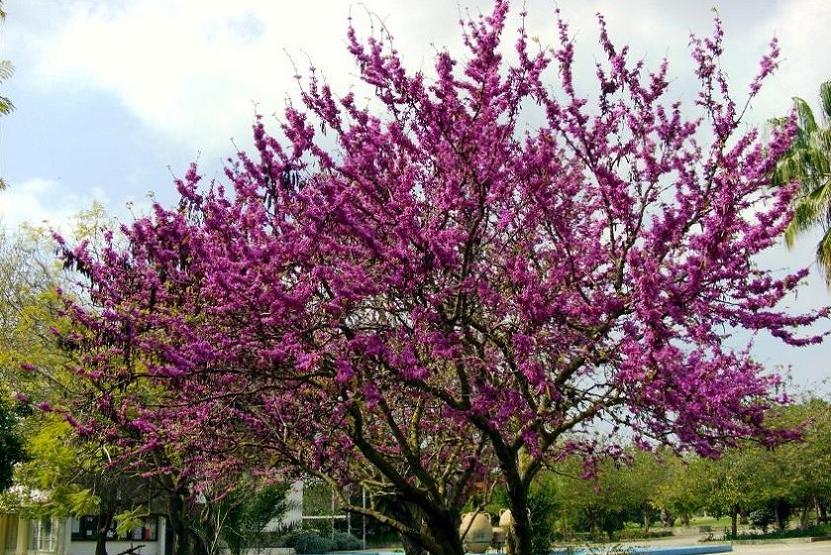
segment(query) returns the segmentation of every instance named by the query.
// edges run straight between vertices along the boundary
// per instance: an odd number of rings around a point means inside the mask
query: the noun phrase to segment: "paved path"
[[[806,543],[770,543],[762,545],[733,545],[733,552],[739,554],[747,554],[772,555],[781,553],[789,555],[808,555],[831,554],[831,541],[822,541],[824,542]]]
[[[781,553],[788,555],[815,555],[824,554],[831,555],[831,541],[823,541],[811,543],[796,540],[786,541],[788,540],[759,544],[733,544],[733,553],[744,554],[772,555]],[[698,543],[701,534],[677,536],[638,542],[626,542],[627,545],[674,546],[689,545],[707,545]]]

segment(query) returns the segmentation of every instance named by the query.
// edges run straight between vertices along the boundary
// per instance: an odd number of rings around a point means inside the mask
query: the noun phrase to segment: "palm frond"
[[[794,217],[785,233],[785,239],[788,246],[792,247],[799,235],[819,225],[825,233],[817,246],[816,257],[827,283],[831,288],[831,81],[826,81],[820,87],[821,119],[822,125],[819,124],[809,104],[801,98],[794,98],[794,108],[797,118],[797,132],[789,150],[779,161],[770,181],[775,187],[798,181],[800,187],[799,192],[793,201]],[[784,117],[770,121],[774,125],[783,125]]]
[[[816,119],[810,106],[804,99],[798,97],[794,97],[793,101],[798,120],[799,131],[809,135],[817,130],[817,126]]]
[[[12,63],[8,60],[0,60],[0,81],[3,81],[11,77],[14,72],[14,67]]]
[[[816,256],[820,269],[823,274],[827,285],[831,286],[831,228],[824,233],[817,247]]]
[[[0,83],[11,77],[14,71],[14,68],[10,61],[6,60],[0,60]],[[0,115],[7,115],[14,110],[14,105],[8,97],[0,95]]]
[[[11,100],[4,96],[0,95],[0,115],[7,115],[13,111],[15,107]]]
[[[815,194],[804,196],[798,199],[794,208],[794,215],[785,233],[786,244],[790,247],[794,245],[798,235],[812,228],[825,219],[827,208],[827,201],[823,202],[824,193],[823,188],[818,188],[815,192]]]
[[[823,111],[823,118],[826,124],[827,125],[831,120],[831,81],[826,81],[820,85],[820,99]]]

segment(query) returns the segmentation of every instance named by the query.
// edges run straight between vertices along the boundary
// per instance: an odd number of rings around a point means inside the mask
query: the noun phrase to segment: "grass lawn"
[[[691,518],[690,527],[706,526],[710,526],[714,528],[719,527],[727,527],[731,526],[731,518],[727,516],[720,518],[705,516],[695,517]]]

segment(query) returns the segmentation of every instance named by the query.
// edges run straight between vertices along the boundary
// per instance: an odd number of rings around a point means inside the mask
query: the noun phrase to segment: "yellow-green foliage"
[[[15,480],[18,486],[15,492],[6,495],[2,502],[6,505],[12,505],[34,515],[76,515],[93,514],[97,509],[99,501],[97,496],[82,484],[86,475],[97,471],[97,462],[72,443],[72,435],[68,424],[57,415],[45,414],[36,416],[37,424],[29,422],[31,432],[28,437],[27,448],[30,460],[18,466],[15,473]]]
[[[77,382],[67,368],[70,361],[66,352],[61,349],[52,330],[67,331],[68,321],[58,315],[62,304],[56,289],[60,277],[59,266],[53,255],[54,247],[43,230],[24,227],[14,235],[0,234],[0,393],[25,395],[33,405],[40,403],[59,405],[69,396],[73,383]],[[0,498],[0,503],[6,508],[37,514],[88,514],[96,509],[98,499],[85,485],[89,476],[101,466],[100,459],[73,443],[70,427],[61,416],[32,408],[20,424],[29,460],[15,468],[15,486]]]

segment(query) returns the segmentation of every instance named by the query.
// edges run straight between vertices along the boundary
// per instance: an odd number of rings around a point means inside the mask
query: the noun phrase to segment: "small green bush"
[[[700,541],[717,541],[719,542],[729,540],[749,541],[760,540],[769,540],[810,537],[827,537],[831,536],[831,525],[816,525],[805,530],[795,529],[790,529],[782,531],[775,530],[768,533],[740,533],[735,537],[730,537],[729,534],[711,534]]]
[[[335,550],[335,544],[330,538],[323,537],[314,531],[307,531],[298,531],[294,540],[294,548],[297,554],[318,554]]]
[[[642,528],[625,528],[615,534],[615,537],[620,540],[628,540],[651,539],[656,538],[671,537],[673,534],[672,530],[651,530],[647,532]]]
[[[271,539],[271,544],[275,547],[294,547],[297,535],[297,531],[290,531],[288,532],[284,532],[274,536]]]
[[[334,549],[340,551],[359,550],[362,546],[361,542],[358,538],[351,534],[343,532],[335,532],[333,540],[334,542]]]
[[[551,515],[553,515],[557,506],[556,492],[548,483],[541,486],[532,490],[528,500],[530,515],[532,551],[533,555],[548,555],[551,550],[551,546],[554,539],[554,528]]]
[[[770,525],[775,521],[775,512],[769,507],[765,506],[749,513],[748,520],[752,527],[762,530],[763,534],[766,534]]]

